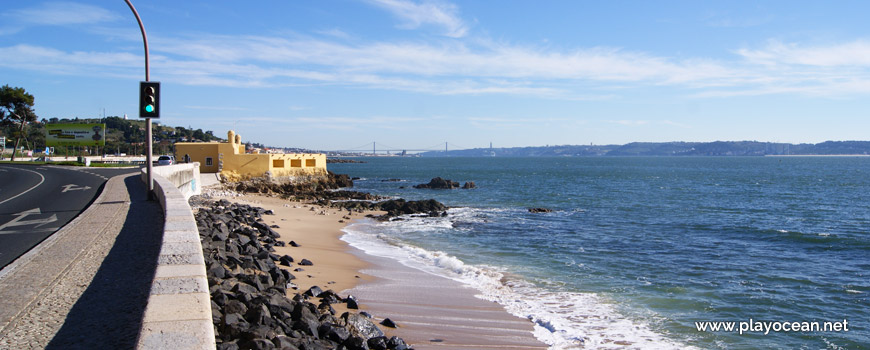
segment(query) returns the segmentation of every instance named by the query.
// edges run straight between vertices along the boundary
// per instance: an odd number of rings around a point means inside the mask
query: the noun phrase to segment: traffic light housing
[[[160,104],[160,82],[144,82],[140,82],[140,92],[139,115],[140,118],[159,118]]]

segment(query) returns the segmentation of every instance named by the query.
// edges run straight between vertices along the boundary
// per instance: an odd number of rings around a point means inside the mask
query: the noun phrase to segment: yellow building
[[[200,173],[219,173],[228,179],[235,180],[267,176],[278,178],[304,176],[319,176],[327,174],[325,154],[302,154],[298,153],[282,154],[245,154],[245,147],[241,142],[241,137],[232,130],[228,132],[227,142],[180,142],[175,144],[175,157],[180,162],[200,162]]]

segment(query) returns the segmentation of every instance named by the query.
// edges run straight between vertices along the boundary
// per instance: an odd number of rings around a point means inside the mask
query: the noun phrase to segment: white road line
[[[27,193],[34,189],[43,183],[45,180],[44,176],[40,173],[30,170],[27,169],[11,168],[14,169],[31,172],[36,174],[40,176],[41,179],[40,182],[27,190],[15,196],[9,198],[0,202],[0,206],[1,205],[9,201]]]

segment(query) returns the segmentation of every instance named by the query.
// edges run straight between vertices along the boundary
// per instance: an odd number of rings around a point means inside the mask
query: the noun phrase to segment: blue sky
[[[577,144],[619,144],[637,141],[692,141],[745,140],[799,142],[870,139],[870,25],[865,24],[870,2],[862,1],[453,1],[385,0],[273,1],[134,1],[148,31],[151,54],[151,78],[162,83],[161,124],[199,128],[221,134],[234,128],[247,140],[273,145],[319,149],[350,149],[373,142],[397,148],[427,148],[447,142],[458,148]],[[99,117],[103,114],[136,116],[139,81],[144,79],[143,47],[135,19],[123,0],[65,2],[45,1],[5,2],[0,6],[0,83],[24,87],[36,96],[36,111],[41,118]]]

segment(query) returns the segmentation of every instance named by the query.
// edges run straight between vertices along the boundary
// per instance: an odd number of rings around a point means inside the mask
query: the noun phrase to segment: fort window
[[[292,159],[291,162],[291,167],[302,167],[301,159]]]
[[[282,159],[273,159],[272,164],[274,169],[275,168],[284,168],[284,160]]]
[[[315,167],[316,165],[316,160],[314,159],[306,159],[306,167]]]
[[[205,165],[208,166],[213,166],[213,158],[211,157],[206,157],[205,160]]]

